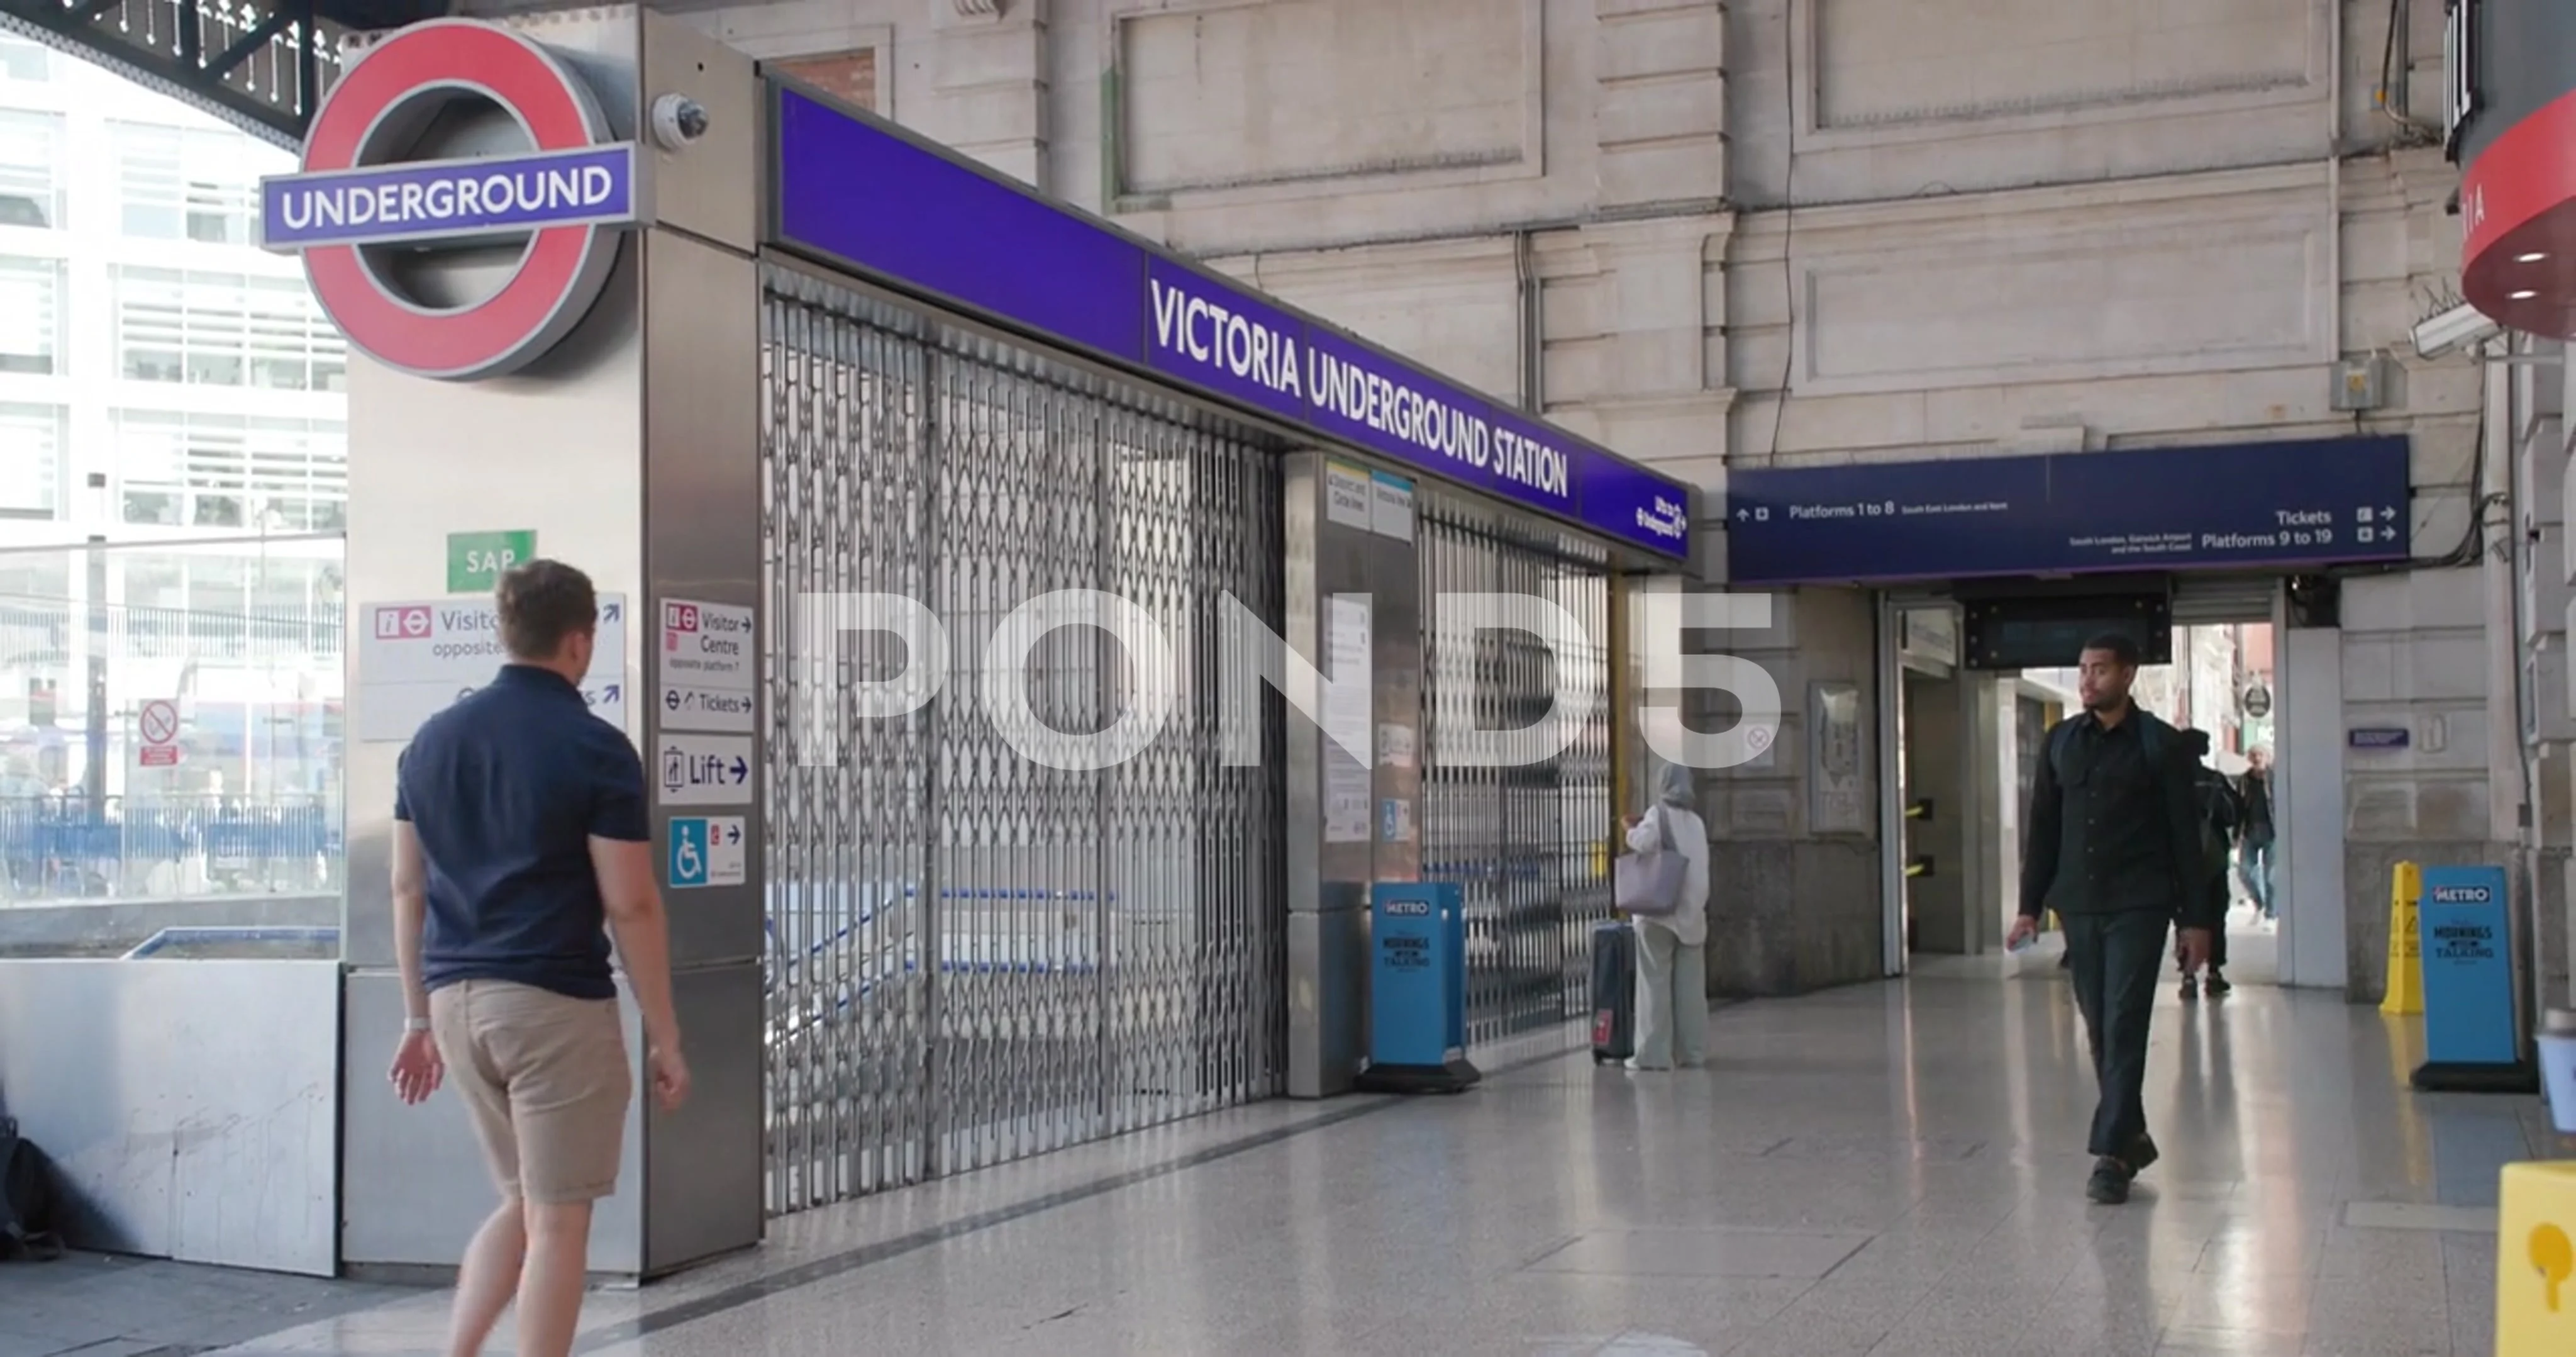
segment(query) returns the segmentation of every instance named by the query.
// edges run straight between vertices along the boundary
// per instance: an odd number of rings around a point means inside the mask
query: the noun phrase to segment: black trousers
[[[2228,938],[2225,921],[2232,902],[2226,878],[2222,876],[2213,883],[2210,894],[2210,908],[2220,924],[2211,930],[2210,948],[2207,961],[2208,970],[2213,972],[2221,970],[2228,964]],[[2173,951],[2179,965],[2181,953],[2179,930],[2176,930]]]
[[[2071,980],[2088,1034],[2100,1091],[2087,1149],[2096,1156],[2125,1157],[2147,1131],[2143,1095],[2151,1013],[2171,930],[2171,918],[2158,910],[2095,915],[2075,914],[2063,916]]]

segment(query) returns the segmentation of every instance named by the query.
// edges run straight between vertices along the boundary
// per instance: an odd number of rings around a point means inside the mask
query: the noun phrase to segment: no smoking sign
[[[138,713],[137,724],[142,743],[138,757],[141,765],[147,767],[168,767],[178,764],[180,751],[176,745],[181,719],[177,703],[156,699],[143,704]]]

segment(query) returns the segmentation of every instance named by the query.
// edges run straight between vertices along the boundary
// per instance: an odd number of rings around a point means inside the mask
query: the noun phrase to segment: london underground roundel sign
[[[519,32],[473,20],[441,19],[406,28],[380,41],[347,68],[314,115],[299,172],[262,180],[262,244],[275,252],[301,252],[316,299],[356,348],[392,368],[433,379],[469,380],[510,374],[542,356],[578,326],[603,289],[617,255],[617,230],[643,221],[642,161],[634,143],[615,143],[590,88],[559,59]],[[402,282],[407,266],[446,247],[504,244],[521,241],[517,263],[490,294],[459,302],[419,296]],[[467,100],[496,106],[516,124],[529,150],[445,159],[410,159],[422,134],[440,114]]]

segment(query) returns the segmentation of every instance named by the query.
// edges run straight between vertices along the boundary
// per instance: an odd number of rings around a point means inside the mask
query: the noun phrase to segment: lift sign
[[[644,221],[642,163],[634,143],[613,142],[595,95],[564,62],[521,32],[476,20],[438,19],[400,30],[369,48],[345,71],[315,112],[298,173],[264,178],[261,187],[261,244],[272,251],[302,254],[314,295],[352,344],[391,368],[424,377],[470,381],[515,372],[550,351],[582,321],[603,289],[619,249],[615,231]],[[515,270],[494,293],[463,305],[442,305],[403,289],[361,251],[390,245],[415,250],[477,241],[525,240]],[[405,161],[402,139],[457,101],[476,97],[495,101],[525,129],[535,149],[517,155]]]

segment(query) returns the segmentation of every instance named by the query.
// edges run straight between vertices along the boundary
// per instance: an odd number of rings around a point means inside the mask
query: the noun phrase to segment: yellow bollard
[[[2392,1016],[2420,1015],[2424,1012],[2418,910],[2421,893],[2421,868],[2414,862],[2399,862],[2392,871],[2391,907],[2387,957],[2387,983],[2381,1013]]]
[[[2576,1351],[2576,1162],[2530,1162],[2507,1164],[2500,1174],[2495,1357],[2559,1357]]]

